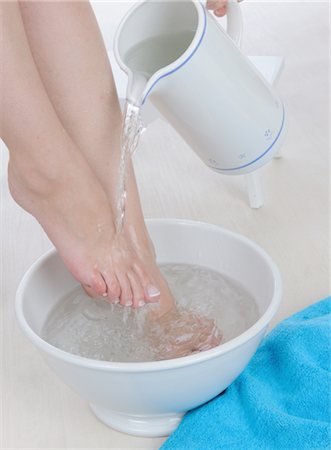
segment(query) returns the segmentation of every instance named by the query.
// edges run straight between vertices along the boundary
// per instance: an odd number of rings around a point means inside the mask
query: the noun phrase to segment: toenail
[[[151,297],[155,297],[160,295],[160,291],[153,285],[152,284],[148,284],[147,287],[147,291],[149,296]]]
[[[125,302],[125,306],[132,306],[133,303],[132,300],[128,300]]]
[[[108,293],[107,295],[107,292],[106,292],[102,294],[103,297],[107,297]]]
[[[113,303],[116,304],[118,304],[120,302],[119,298],[116,298]]]
[[[143,300],[139,300],[138,302],[138,306],[141,307],[145,305],[145,301]]]

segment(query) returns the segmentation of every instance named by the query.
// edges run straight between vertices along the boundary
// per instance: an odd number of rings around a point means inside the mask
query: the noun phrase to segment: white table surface
[[[136,170],[146,217],[174,217],[200,220],[217,224],[241,233],[255,240],[266,249],[279,265],[284,280],[284,300],[273,324],[296,311],[327,295],[329,291],[328,228],[328,180],[329,176],[328,153],[328,8],[327,2],[247,2],[242,4],[245,22],[244,49],[246,54],[263,55],[284,55],[285,67],[277,86],[285,103],[288,122],[288,130],[282,159],[274,161],[260,171],[265,195],[265,206],[259,210],[251,210],[248,205],[242,177],[228,177],[219,175],[206,168],[169,126],[159,121],[152,124],[144,135],[135,159]],[[1,277],[0,282],[1,304],[1,353],[0,372],[1,376],[0,445],[2,449],[158,449],[164,438],[148,439],[131,437],[107,428],[92,415],[84,401],[66,387],[47,367],[38,353],[22,335],[15,322],[13,304],[17,286],[23,274],[33,261],[50,247],[50,243],[35,220],[16,205],[8,193],[6,177],[7,151],[3,145],[0,152],[1,164],[0,180],[1,192]]]

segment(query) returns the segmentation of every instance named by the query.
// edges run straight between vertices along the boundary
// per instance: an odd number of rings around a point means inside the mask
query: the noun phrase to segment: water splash
[[[116,204],[117,213],[116,214],[116,231],[120,232],[123,230],[127,197],[127,191],[126,186],[128,166],[131,157],[135,151],[138,145],[140,136],[144,128],[141,120],[140,107],[134,105],[128,102],[126,102],[124,111],[121,141],[121,151],[118,175],[117,187]]]

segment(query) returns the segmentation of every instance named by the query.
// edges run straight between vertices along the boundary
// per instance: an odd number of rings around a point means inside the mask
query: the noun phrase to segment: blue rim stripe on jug
[[[249,166],[253,164],[266,155],[272,148],[275,144],[279,138],[283,129],[285,121],[285,112],[284,105],[282,105],[282,112],[283,110],[282,121],[281,126],[277,135],[275,139],[269,147],[260,155],[255,159],[252,161],[240,166],[231,168],[218,168],[210,166],[212,169],[222,171],[233,171],[242,169]]]
[[[200,5],[202,8],[204,16],[204,25],[203,29],[202,34],[199,41],[196,46],[193,50],[191,54],[187,57],[187,59],[182,62],[179,66],[172,70],[164,74],[156,80],[155,81],[150,88],[146,94],[142,102],[142,106],[145,102],[147,97],[152,89],[154,88],[155,84],[163,78],[177,71],[190,60],[195,53],[199,47],[205,34],[206,30],[207,19],[206,18],[206,12],[204,7],[200,2]]]

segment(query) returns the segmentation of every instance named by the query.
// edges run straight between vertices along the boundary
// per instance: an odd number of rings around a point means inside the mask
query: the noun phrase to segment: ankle
[[[137,253],[143,258],[152,256],[155,260],[155,252],[153,243],[148,233],[148,231],[143,218],[139,222],[139,224],[133,224],[129,222],[131,221],[125,220],[124,231],[129,240],[133,245]]]

